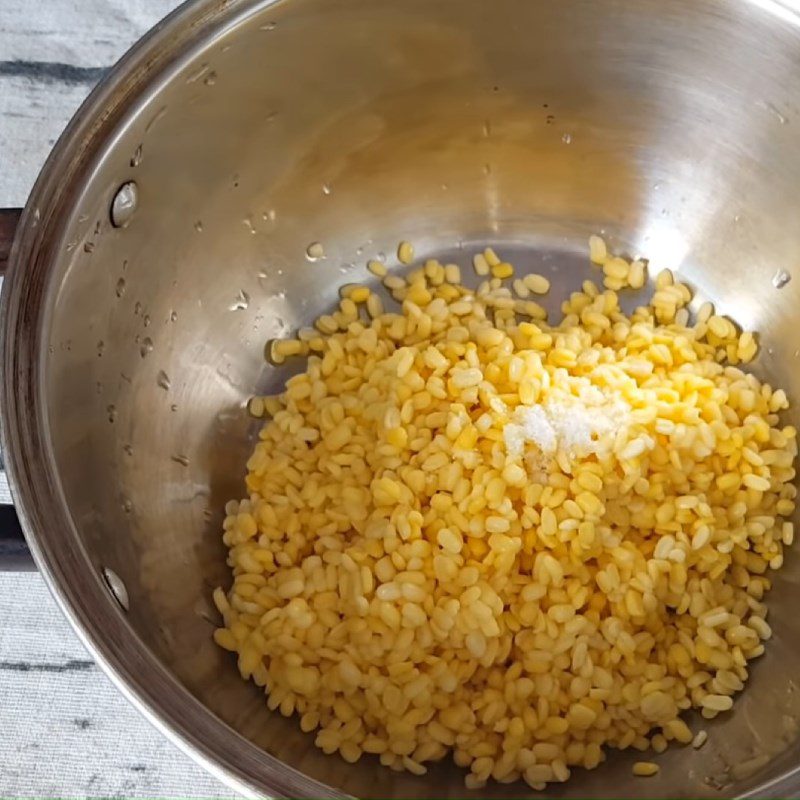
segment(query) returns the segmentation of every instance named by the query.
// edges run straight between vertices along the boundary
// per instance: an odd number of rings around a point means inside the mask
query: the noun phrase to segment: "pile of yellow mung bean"
[[[607,747],[663,752],[671,741],[702,746],[706,731],[691,732],[680,713],[694,707],[708,720],[729,710],[771,633],[763,598],[793,539],[795,429],[779,421],[787,396],[739,368],[756,356],[757,340],[705,303],[690,320],[691,290],[666,271],[657,276],[651,302],[626,316],[615,291],[645,285],[647,264],[609,255],[602,239],[591,237],[590,258],[603,269],[604,291],[588,280],[562,304],[563,318],[554,326],[534,297],[551,288],[540,274],[514,278],[514,267],[488,248],[472,264],[482,281],[475,292],[462,286],[460,267],[429,260],[402,278],[376,260],[368,265],[400,306],[391,311],[367,285],[345,285],[339,307],[293,339],[270,344],[272,361],[306,356],[306,371],[289,379],[282,395],[252,399],[251,414],[268,417],[247,467],[246,499],[228,503],[223,536],[233,574],[232,587],[213,595],[224,620],[214,640],[237,655],[240,673],[266,690],[268,707],[299,718],[301,730],[315,733],[317,747],[352,762],[369,753],[391,768],[423,775],[431,763],[449,757],[465,769],[468,788],[522,779],[536,789],[567,780],[574,767],[594,768],[604,760]],[[599,428],[579,447],[556,437],[555,451],[541,452],[534,437],[508,449],[503,431],[522,414],[567,402],[576,414],[589,394],[624,410],[612,430]],[[659,766],[649,761],[634,765],[636,775],[655,775]],[[403,242],[397,260],[411,262],[414,248]]]

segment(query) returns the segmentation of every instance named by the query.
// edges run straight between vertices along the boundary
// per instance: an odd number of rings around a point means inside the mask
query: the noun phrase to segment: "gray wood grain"
[[[0,574],[0,797],[216,798],[233,797],[233,793],[202,770],[140,716],[95,665],[59,611],[38,574]],[[0,207],[22,206],[48,153],[62,129],[97,80],[138,37],[178,4],[172,0],[48,0],[39,4],[25,0],[0,0]]]
[[[233,797],[233,793],[206,773],[158,732],[123,698],[88,655],[67,624],[38,574],[0,574],[0,695],[2,699],[0,749],[0,796],[10,798],[28,797],[213,798]]]
[[[0,5],[0,206],[22,205],[47,154],[65,125],[103,72],[116,62],[123,53],[154,24],[179,4],[173,0],[50,0],[36,4],[27,0],[1,0]]]

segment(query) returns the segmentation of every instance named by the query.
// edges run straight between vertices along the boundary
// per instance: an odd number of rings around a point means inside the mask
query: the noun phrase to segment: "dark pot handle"
[[[0,209],[0,276],[5,274],[16,229],[22,213],[22,209]]]
[[[0,505],[0,571],[14,571],[31,570],[35,568],[13,505]],[[5,273],[16,228],[22,213],[20,209],[0,209],[0,278]],[[0,471],[4,471],[1,453],[0,455]]]

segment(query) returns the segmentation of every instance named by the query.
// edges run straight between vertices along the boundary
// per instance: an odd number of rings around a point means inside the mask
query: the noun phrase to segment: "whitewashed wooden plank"
[[[0,5],[0,61],[46,61],[81,67],[105,67],[115,62],[128,46],[179,4],[173,0],[47,0],[43,2],[31,2],[27,0],[4,0]]]
[[[195,764],[157,731],[121,696],[87,654],[64,619],[40,577],[35,574],[1,574],[0,579],[0,695],[2,702],[0,749],[0,797],[109,797],[132,798],[161,797],[202,798],[232,798],[234,794]]]
[[[23,205],[39,171],[61,131],[91,88],[91,84],[63,84],[53,85],[24,78],[0,76],[0,207],[19,207]]]
[[[49,0],[43,3],[33,3],[26,0],[1,0],[0,5],[0,207],[23,206],[37,174],[59,134],[101,75],[144,33],[179,4],[173,0]]]

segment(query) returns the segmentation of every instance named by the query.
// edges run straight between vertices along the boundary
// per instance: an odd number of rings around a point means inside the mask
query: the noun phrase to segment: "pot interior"
[[[209,595],[230,580],[220,536],[224,503],[243,494],[244,465],[257,429],[243,406],[255,391],[275,390],[298,365],[274,368],[263,360],[264,342],[285,335],[332,307],[343,282],[374,282],[365,262],[383,252],[392,264],[398,240],[412,240],[419,258],[439,256],[468,266],[474,249],[491,244],[524,271],[542,271],[552,280],[551,309],[596,271],[588,263],[587,238],[602,230],[614,249],[650,258],[651,275],[668,266],[741,325],[760,332],[762,348],[753,370],[800,400],[800,279],[776,288],[775,273],[797,269],[800,168],[800,19],[767,0],[560,0],[435,0],[287,0],[276,2],[197,3],[174,18],[159,59],[126,61],[112,113],[58,145],[65,180],[50,196],[34,195],[42,220],[27,271],[12,276],[17,298],[31,297],[27,322],[41,333],[19,339],[30,364],[29,395],[19,393],[10,420],[41,419],[42,437],[30,435],[14,461],[21,484],[38,470],[50,475],[36,522],[39,556],[98,653],[185,740],[213,755],[219,768],[242,788],[291,794],[338,792],[365,797],[463,796],[461,771],[442,765],[423,778],[394,774],[367,757],[356,768],[316,750],[296,722],[268,712],[261,691],[241,681],[233,659],[210,640],[217,618]],[[614,754],[605,765],[550,791],[557,796],[711,797],[749,792],[794,770],[800,694],[796,689],[800,619],[790,611],[800,596],[798,559],[790,554],[769,598],[774,636],[733,712],[708,724],[709,740],[702,750],[675,748],[660,758],[661,776],[645,781],[630,776],[636,753]],[[126,227],[114,228],[108,212],[117,189],[132,180],[138,188],[138,205]],[[119,612],[97,578],[105,567],[117,573],[128,589],[130,611]],[[486,787],[485,796],[522,797],[532,793],[524,784]],[[315,240],[324,244],[326,259],[312,263],[304,253]]]

